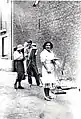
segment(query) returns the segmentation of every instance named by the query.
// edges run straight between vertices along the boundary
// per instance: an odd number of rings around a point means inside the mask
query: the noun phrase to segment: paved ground
[[[15,90],[13,87],[14,82],[16,77],[16,74],[11,72],[0,72],[0,106],[0,119],[80,119],[80,100],[80,92],[76,89],[66,90],[67,93],[66,94],[56,95],[55,99],[51,101],[45,101],[43,97],[43,88],[41,87],[33,86],[30,88],[27,82],[27,78],[26,80],[22,82],[22,85],[26,88],[23,90]]]

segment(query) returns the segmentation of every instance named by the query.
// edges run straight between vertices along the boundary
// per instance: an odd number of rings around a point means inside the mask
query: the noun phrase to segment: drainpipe
[[[12,49],[13,45],[13,33],[12,28],[13,30],[13,23],[12,16],[13,12],[12,14],[13,9],[12,11],[13,7],[13,1],[11,0],[11,59],[12,61],[12,57],[13,47]]]
[[[0,31],[2,28],[2,11],[0,11]]]

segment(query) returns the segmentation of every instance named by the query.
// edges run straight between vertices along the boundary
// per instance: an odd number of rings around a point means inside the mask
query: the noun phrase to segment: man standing
[[[37,70],[36,59],[36,54],[37,48],[34,46],[33,45],[32,40],[30,40],[26,43],[28,43],[27,56],[27,71],[28,77],[28,81],[31,87],[32,83],[32,72],[34,77],[35,77],[37,85],[38,87],[40,84],[39,79],[38,68]]]

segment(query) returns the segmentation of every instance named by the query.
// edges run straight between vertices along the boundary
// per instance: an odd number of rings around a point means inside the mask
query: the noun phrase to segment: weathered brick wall
[[[67,53],[68,55],[66,59],[65,72],[66,75],[70,77],[71,76],[75,77],[77,70],[78,55],[79,47],[81,37],[80,33],[81,27],[80,21],[81,23],[81,2],[77,1],[78,2],[68,1],[70,2],[62,1],[42,1],[38,3],[40,4],[35,7],[33,7],[33,5],[34,1],[28,1],[30,2],[25,1],[23,2],[14,2],[13,7],[13,32],[14,46],[20,43],[22,44],[29,39],[32,38],[33,42],[36,42],[39,52],[38,53],[37,59],[38,63],[38,67],[40,68],[40,64],[39,55],[42,50],[42,46],[44,42],[44,41],[51,40],[54,45],[54,47],[53,49],[57,56],[62,60],[63,60],[65,54]]]

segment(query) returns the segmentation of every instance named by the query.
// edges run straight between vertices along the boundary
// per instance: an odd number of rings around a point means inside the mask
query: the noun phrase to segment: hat
[[[26,42],[28,43],[32,43],[32,39],[30,39]]]
[[[20,43],[17,47],[17,50],[20,50],[24,48]]]
[[[31,45],[36,47],[36,43],[31,43],[33,44]]]
[[[24,48],[27,47],[28,43],[26,41],[24,44]]]
[[[37,49],[36,44],[37,43],[32,43],[32,47],[33,49]]]

